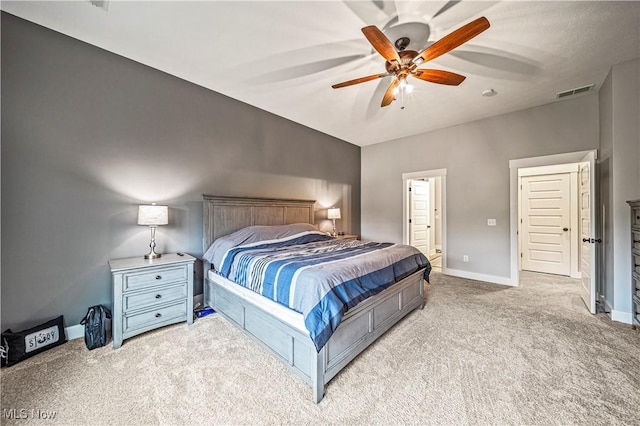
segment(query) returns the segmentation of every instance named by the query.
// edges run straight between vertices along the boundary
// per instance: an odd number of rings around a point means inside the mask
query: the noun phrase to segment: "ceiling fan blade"
[[[490,23],[485,17],[481,17],[467,24],[435,42],[413,59],[413,63],[416,65],[432,60],[452,50],[478,35],[490,27]]]
[[[417,69],[414,73],[410,74],[414,77],[426,81],[439,84],[449,85],[456,86],[460,84],[464,81],[466,77],[462,75],[447,71],[430,69]]]
[[[400,64],[400,58],[392,42],[375,26],[368,26],[361,29],[367,39],[378,53],[383,56],[389,62],[396,60]]]
[[[355,79],[332,85],[332,88],[336,89],[348,86],[365,82],[385,77],[391,75],[386,73],[384,73],[380,74],[372,75]]]
[[[384,95],[381,105],[381,107],[383,107],[387,106],[393,102],[395,96],[394,91],[394,89],[398,86],[400,82],[398,78],[395,78],[390,85]]]

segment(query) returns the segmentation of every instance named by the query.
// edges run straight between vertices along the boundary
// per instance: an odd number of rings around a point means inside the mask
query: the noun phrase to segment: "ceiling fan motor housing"
[[[394,45],[399,52],[400,52],[404,51],[409,44],[411,40],[407,37],[400,37],[395,41]]]
[[[385,67],[388,73],[394,73],[400,69],[404,67],[408,67],[412,62],[413,58],[414,58],[418,55],[418,51],[408,50],[398,52],[400,59],[400,63],[398,64],[394,61],[390,62],[388,61],[385,63]]]

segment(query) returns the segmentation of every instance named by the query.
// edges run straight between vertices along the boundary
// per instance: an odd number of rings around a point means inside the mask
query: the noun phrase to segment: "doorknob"
[[[588,243],[589,242],[590,242],[589,238],[582,238],[582,242]]]
[[[564,229],[563,227],[563,231],[565,231],[565,232],[569,230],[569,229],[565,227]]]

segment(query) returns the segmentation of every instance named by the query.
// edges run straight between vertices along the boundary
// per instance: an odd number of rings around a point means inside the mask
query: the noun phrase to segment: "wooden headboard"
[[[203,195],[203,220],[204,224],[203,231],[203,251],[207,250],[214,240],[248,226],[259,225],[280,225],[296,223],[314,223],[314,200],[302,200],[230,197]]]

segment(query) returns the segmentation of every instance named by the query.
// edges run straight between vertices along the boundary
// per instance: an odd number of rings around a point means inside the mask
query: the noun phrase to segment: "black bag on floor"
[[[5,367],[10,366],[49,349],[67,342],[64,327],[64,322],[63,315],[29,329],[17,332],[13,332],[9,329],[5,330],[1,336],[0,349],[1,367]]]
[[[85,332],[84,337],[86,346],[90,350],[107,345],[108,339],[108,325],[110,325],[111,313],[107,308],[101,305],[97,305],[89,308],[87,313],[80,323],[80,324],[85,326]]]

